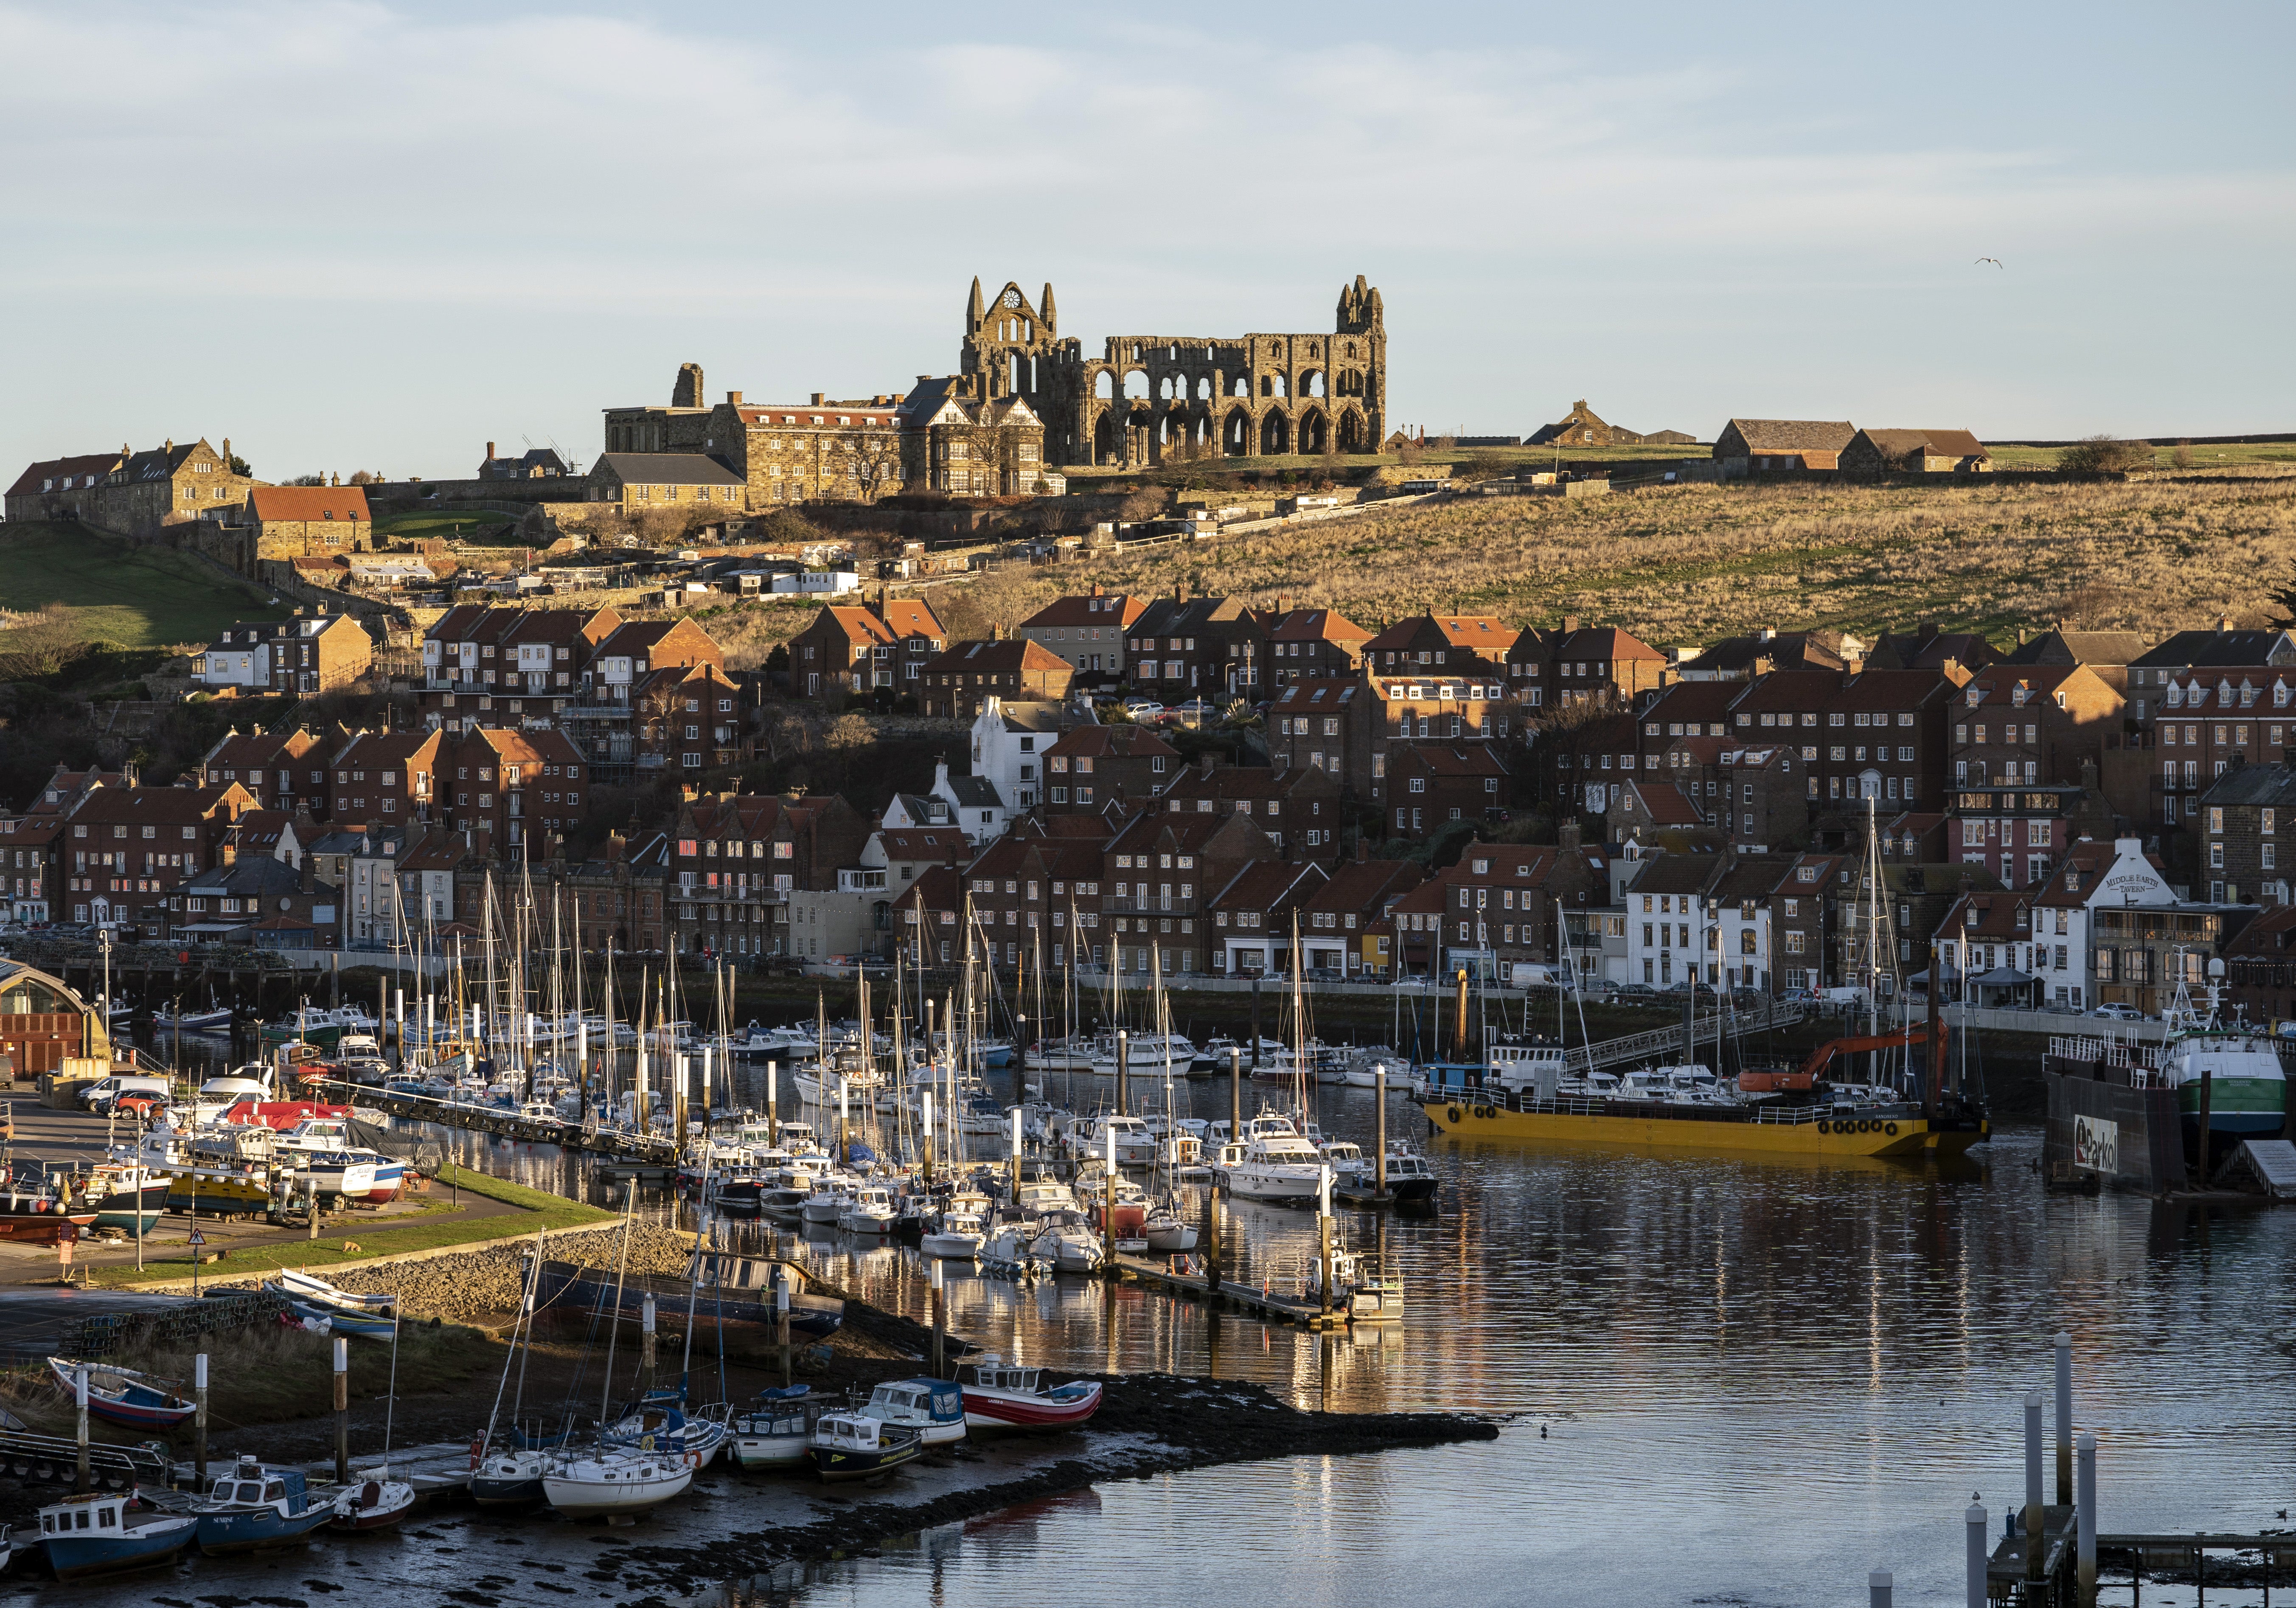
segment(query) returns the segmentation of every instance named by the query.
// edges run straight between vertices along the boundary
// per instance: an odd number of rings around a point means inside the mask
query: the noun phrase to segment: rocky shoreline
[[[703,1547],[649,1545],[607,1531],[586,1578],[635,1595],[617,1599],[638,1608],[660,1608],[721,1583],[865,1553],[893,1538],[1112,1481],[1279,1457],[1350,1455],[1496,1439],[1499,1425],[1489,1418],[1454,1414],[1356,1414],[1305,1412],[1288,1407],[1258,1384],[1163,1374],[1080,1375],[1103,1383],[1103,1406],[1089,1428],[1062,1438],[1080,1443],[1075,1455],[1021,1475],[915,1502],[850,1498],[850,1505],[806,1525],[752,1531],[734,1529]],[[476,1593],[459,1600],[488,1608]],[[825,1489],[821,1501],[848,1500]],[[772,1478],[734,1473],[733,1481]]]

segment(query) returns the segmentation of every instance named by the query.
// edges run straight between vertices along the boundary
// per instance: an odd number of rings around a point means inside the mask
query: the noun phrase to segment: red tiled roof
[[[1023,628],[1059,628],[1107,626],[1128,628],[1149,607],[1146,599],[1123,594],[1096,595],[1078,595],[1058,598],[1022,622]]]
[[[1369,641],[1373,634],[1335,611],[1295,609],[1283,615],[1270,634],[1273,641],[1305,641],[1316,640],[1360,644]]]
[[[261,522],[332,521],[346,522],[372,522],[363,487],[259,487],[250,489],[249,499],[254,518]]]

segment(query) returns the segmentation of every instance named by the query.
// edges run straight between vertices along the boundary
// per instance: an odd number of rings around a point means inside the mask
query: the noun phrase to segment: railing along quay
[[[1569,1049],[1565,1054],[1565,1071],[1573,1074],[1682,1052],[1685,1030],[1680,1024]],[[1759,1008],[1725,1015],[1720,1031],[1727,1038],[1792,1025],[1802,1021],[1805,1013],[1800,1006],[1769,1004]],[[1712,1038],[1711,1022],[1702,1022],[1697,1030],[1702,1042]]]
[[[336,1079],[323,1079],[308,1085],[314,1092],[335,1102],[382,1112],[394,1117],[451,1127],[653,1165],[671,1165],[678,1153],[674,1139],[604,1127],[594,1116],[579,1120],[535,1116],[517,1112],[381,1089]]]

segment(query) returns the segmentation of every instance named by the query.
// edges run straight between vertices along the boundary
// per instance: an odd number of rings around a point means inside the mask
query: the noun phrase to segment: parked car
[[[1787,1005],[1808,1006],[1816,1004],[1819,997],[1815,991],[1807,988],[1797,987],[1781,990],[1776,996],[1777,1003]]]
[[[1195,720],[1217,718],[1219,712],[1218,707],[1199,697],[1168,708],[1164,712],[1168,717]]]
[[[2119,1004],[2108,1004],[2098,1006],[2089,1013],[2093,1018],[2120,1021],[2143,1021],[2147,1019],[2144,1013],[2126,1005]]]
[[[1614,985],[1611,989],[1612,999],[1623,1002],[1646,1002],[1659,998],[1659,991],[1653,985],[1641,982],[1624,982]]]
[[[1345,980],[1345,972],[1340,968],[1317,966],[1306,969],[1303,974],[1307,980],[1319,982],[1340,982]]]
[[[1165,708],[1160,702],[1143,698],[1132,698],[1125,701],[1123,707],[1127,714],[1137,722],[1162,713]]]

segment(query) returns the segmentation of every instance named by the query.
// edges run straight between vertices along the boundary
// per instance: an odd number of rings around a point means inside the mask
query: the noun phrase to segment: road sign
[[[203,1233],[196,1227],[190,1233],[188,1243],[194,1247],[202,1246],[205,1243]]]

